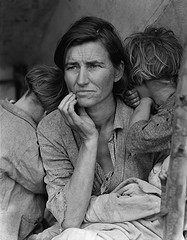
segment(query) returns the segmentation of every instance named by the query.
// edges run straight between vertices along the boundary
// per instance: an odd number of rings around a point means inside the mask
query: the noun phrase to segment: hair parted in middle
[[[109,55],[110,60],[115,67],[118,67],[122,60],[125,64],[126,58],[124,50],[123,43],[114,26],[110,23],[103,19],[96,17],[91,16],[87,16],[83,17],[74,23],[64,35],[63,35],[58,44],[54,56],[54,60],[57,66],[64,71],[65,58],[68,51],[70,47],[83,44],[89,42],[94,42],[98,41],[102,43]]]
[[[125,67],[124,75],[122,79],[116,83],[115,82],[113,90],[114,94],[119,94],[123,90],[126,83],[125,79],[128,74],[128,69],[127,59],[122,40],[114,26],[110,23],[104,19],[92,16],[86,16],[81,18],[74,23],[70,27],[60,40],[56,48],[54,56],[54,61],[57,66],[64,72],[65,62],[66,55],[68,50],[73,46],[82,45],[80,44],[91,42],[100,42],[106,50],[112,63],[115,68],[118,68],[123,61]]]
[[[181,60],[182,56],[183,48],[180,42],[171,29],[169,30],[163,27],[157,28],[152,26],[148,26],[143,32],[134,33],[132,34],[124,40],[126,50],[130,66],[130,72],[129,81],[131,86],[140,85],[144,82],[151,80],[165,79],[172,83],[176,85],[178,80],[178,74],[180,67]]]

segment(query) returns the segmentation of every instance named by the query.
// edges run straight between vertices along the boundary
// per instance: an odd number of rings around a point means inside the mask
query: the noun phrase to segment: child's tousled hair
[[[143,32],[135,33],[131,35],[125,39],[125,49],[127,53],[130,67],[130,75],[129,80],[132,86],[138,85],[142,85],[142,83],[151,80],[164,79],[170,81],[176,85],[178,78],[178,73],[180,66],[183,48],[179,41],[172,31],[167,29],[163,27],[159,28],[148,26]]]
[[[43,107],[47,113],[49,113],[57,108],[61,101],[65,96],[68,92],[66,85],[64,84],[62,71],[58,68],[45,65],[38,65],[31,68],[27,74],[26,73],[25,80],[28,90],[26,94],[26,95],[30,95],[32,92],[36,97],[36,98]]]

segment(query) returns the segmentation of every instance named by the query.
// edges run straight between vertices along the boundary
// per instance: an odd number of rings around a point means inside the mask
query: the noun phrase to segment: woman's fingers
[[[78,108],[78,109],[77,113],[75,110],[75,106],[77,102],[75,94],[71,93],[69,93],[61,102],[58,108],[59,108],[60,111],[67,125],[78,132],[84,139],[87,139],[97,134],[97,129],[96,131],[95,125],[90,117],[89,117],[84,108]]]
[[[67,125],[72,124],[72,113],[75,113],[74,108],[74,107],[77,102],[77,100],[75,98],[75,94],[71,93],[69,93],[61,102],[58,107],[58,108],[60,111],[62,115],[68,124],[69,121],[69,124]]]
[[[75,94],[71,93],[69,93],[61,102],[58,107],[58,108],[62,113],[66,113],[67,112],[69,108],[69,104],[73,101],[75,100]]]
[[[68,113],[67,116],[69,120],[70,120],[72,124],[77,125],[81,124],[83,122],[79,115],[75,112],[75,105],[77,102],[77,100],[75,99],[73,100],[69,103],[67,113]]]
[[[63,110],[68,102],[70,101],[71,97],[73,97],[74,94],[72,92],[70,93],[62,99],[61,103],[59,104],[58,109],[63,111]]]

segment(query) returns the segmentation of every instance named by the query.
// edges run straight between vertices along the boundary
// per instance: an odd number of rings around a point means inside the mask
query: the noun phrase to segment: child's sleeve
[[[170,148],[170,144],[172,133],[172,122],[173,114],[169,111],[164,111],[163,113],[159,113],[155,115],[152,116],[148,121],[144,120],[139,121],[133,124],[130,128],[127,135],[127,148],[131,153],[134,152],[139,153],[152,152],[156,152],[164,150]]]

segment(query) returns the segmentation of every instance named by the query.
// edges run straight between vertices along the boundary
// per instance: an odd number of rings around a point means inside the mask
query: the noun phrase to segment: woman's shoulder
[[[63,118],[59,110],[58,109],[53,111],[44,117],[39,123],[37,128],[39,132],[50,132],[48,133],[57,132],[62,132],[63,130],[64,129],[68,127],[65,123]]]
[[[37,135],[41,146],[42,145],[47,141],[48,143],[50,142],[54,145],[59,149],[62,149],[62,146],[65,146],[68,150],[69,154],[71,154],[75,152],[73,150],[76,146],[76,142],[74,134],[71,129],[65,122],[59,110],[55,110],[49,114],[42,119],[39,124],[37,128]]]

